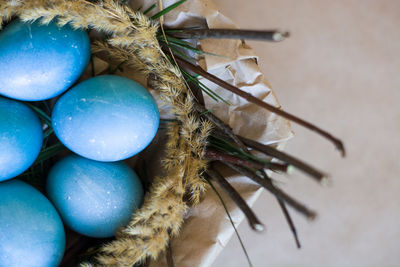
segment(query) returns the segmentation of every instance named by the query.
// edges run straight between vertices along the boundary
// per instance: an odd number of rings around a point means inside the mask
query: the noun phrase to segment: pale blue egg
[[[30,23],[24,23],[16,19],[0,31],[0,94],[15,99],[27,101],[36,101],[48,99],[56,96],[60,94],[70,87],[81,75],[89,62],[90,56],[90,43],[89,38],[86,32],[81,30],[75,30],[68,25],[59,28],[54,21],[46,25],[42,25],[38,22]]]
[[[16,101],[0,97],[0,181],[6,180],[17,176],[22,173],[30,167],[37,157],[41,149],[43,138],[42,126],[38,117],[31,109],[24,104]]]
[[[105,75],[89,79],[73,87],[58,100],[52,112],[52,124],[56,135],[62,143],[75,153],[87,158],[100,161],[116,161],[128,158],[142,151],[153,139],[158,129],[159,121],[158,107],[151,94],[140,84],[127,78],[113,75]]]
[[[15,179],[13,180],[0,183],[0,266],[9,267],[25,267],[29,266],[52,267],[58,266],[62,259],[65,247],[65,234],[62,221],[56,210],[48,199],[37,190],[31,186],[21,181]]]
[[[141,182],[135,173],[128,165],[123,162],[100,162],[91,160],[75,155],[70,155],[58,162],[50,171],[47,181],[47,195],[59,212],[65,224],[77,232],[87,236],[99,238],[109,237],[113,236],[119,227],[127,225],[134,211],[140,207],[143,201],[143,190]]]

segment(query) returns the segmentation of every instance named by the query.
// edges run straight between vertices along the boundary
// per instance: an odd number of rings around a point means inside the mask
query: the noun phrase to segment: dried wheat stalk
[[[193,97],[184,84],[180,71],[170,63],[163,53],[155,36],[159,26],[140,13],[132,11],[128,7],[120,5],[117,1],[105,0],[98,4],[83,0],[31,0],[25,1],[15,0],[11,1],[0,0],[0,22],[16,15],[23,21],[32,21],[39,20],[45,24],[55,19],[60,26],[68,23],[75,28],[86,29],[93,29],[106,33],[110,36],[106,44],[99,43],[95,44],[94,52],[109,51],[111,56],[117,59],[123,57],[127,64],[145,74],[154,76],[153,86],[161,92],[162,100],[172,107],[172,111],[180,123],[169,124],[167,133],[169,138],[164,164],[166,169],[165,176],[156,178],[149,192],[141,209],[136,212],[128,226],[118,232],[115,240],[102,247],[92,263],[83,263],[82,266],[131,266],[135,263],[143,261],[148,257],[155,258],[166,248],[170,237],[178,234],[188,205],[183,199],[185,194],[189,195],[191,204],[197,204],[206,187],[201,175],[208,164],[203,156],[204,146],[211,129],[211,122],[199,120],[193,107]],[[113,50],[108,49],[112,46]]]

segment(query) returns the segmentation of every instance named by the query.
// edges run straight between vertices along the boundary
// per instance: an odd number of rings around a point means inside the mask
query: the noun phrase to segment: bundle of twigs
[[[325,178],[324,174],[305,163],[272,147],[235,135],[232,129],[205,108],[201,90],[207,89],[191,73],[195,73],[205,78],[261,107],[302,125],[328,138],[344,153],[344,148],[341,141],[317,127],[295,116],[264,102],[245,92],[223,81],[190,62],[176,47],[190,49],[201,54],[202,52],[179,38],[249,38],[279,41],[288,35],[275,31],[258,32],[252,31],[218,30],[165,30],[155,21],[169,10],[183,2],[183,0],[150,18],[143,15],[150,10],[142,12],[134,11],[117,1],[109,0],[98,1],[78,0],[63,1],[59,0],[40,0],[14,1],[0,0],[0,23],[17,17],[24,21],[40,20],[43,24],[55,20],[60,25],[69,24],[76,28],[94,30],[104,33],[105,41],[96,41],[93,45],[93,54],[107,53],[118,66],[123,65],[141,72],[149,79],[151,86],[160,92],[163,101],[170,106],[177,120],[167,123],[168,141],[166,147],[166,156],[163,160],[165,169],[165,175],[154,180],[146,196],[144,204],[134,215],[129,224],[118,232],[115,238],[99,248],[91,259],[81,266],[129,266],[144,261],[148,258],[157,258],[168,246],[169,238],[178,235],[183,221],[183,216],[189,207],[198,203],[210,180],[219,184],[245,214],[252,228],[260,232],[264,227],[237,192],[217,170],[215,163],[220,162],[235,171],[248,177],[269,191],[277,198],[299,246],[295,228],[287,210],[286,204],[311,219],[316,216],[315,212],[291,197],[276,186],[263,169],[267,169],[285,173],[290,165],[302,170],[320,182]],[[254,156],[250,151],[252,149],[259,151],[271,158],[279,159],[279,163]],[[48,158],[60,149],[52,146],[41,154],[44,160]],[[41,118],[48,119],[43,113]]]

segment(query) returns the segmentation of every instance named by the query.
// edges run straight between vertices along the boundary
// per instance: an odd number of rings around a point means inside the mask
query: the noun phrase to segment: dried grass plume
[[[207,121],[200,121],[193,108],[193,97],[185,85],[179,69],[171,64],[161,50],[156,37],[159,25],[140,13],[119,4],[118,1],[104,0],[98,4],[83,0],[71,0],[67,1],[57,0],[0,0],[0,25],[5,21],[15,16],[26,22],[39,20],[44,24],[54,20],[61,26],[68,23],[75,28],[86,29],[92,29],[106,33],[110,36],[106,43],[95,43],[93,52],[106,51],[113,59],[127,64],[148,76],[153,76],[152,86],[160,91],[163,101],[170,106],[179,122],[169,124],[167,132],[168,138],[166,158],[164,159],[165,175],[155,179],[141,209],[136,212],[128,226],[118,232],[115,240],[102,247],[92,263],[82,263],[82,266],[131,266],[138,262],[145,261],[147,257],[155,258],[165,249],[170,238],[178,234],[182,224],[184,215],[190,205],[198,203],[206,185],[201,176],[206,167],[207,163],[203,156],[206,140],[211,130],[211,124]],[[189,203],[183,200],[189,196]]]

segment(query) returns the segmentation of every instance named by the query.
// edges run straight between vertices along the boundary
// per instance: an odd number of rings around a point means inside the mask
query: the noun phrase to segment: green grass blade
[[[178,50],[178,49],[174,47],[170,47],[172,51],[172,52],[185,59],[186,60],[190,61],[193,59],[191,58],[182,52]]]
[[[177,7],[187,1],[185,0],[181,0],[177,2],[176,3],[171,5],[157,13],[150,18],[153,20],[154,20],[166,14]]]
[[[230,103],[223,98],[208,87],[203,83],[199,81],[198,81],[197,77],[196,79],[199,83],[199,86],[205,90],[208,90],[210,92],[217,98],[229,106],[230,105],[231,105]]]
[[[152,5],[143,12],[143,14],[147,14],[148,13],[156,7],[158,5],[155,3]]]
[[[222,197],[211,182],[206,179],[207,182],[211,187],[216,194],[220,201],[227,215],[232,226],[233,227],[240,244],[245,255],[247,260],[250,267],[254,267],[253,266],[247,251],[242,240],[238,231],[231,217],[228,209]]]
[[[45,101],[41,101],[41,102],[45,107],[47,111],[46,115],[47,114],[51,113],[51,110],[47,102],[48,101],[43,100]]]
[[[159,41],[164,43],[169,46],[172,52],[189,61],[192,61],[192,59],[182,52],[176,48],[181,48],[190,50],[197,54],[209,54],[215,56],[219,56],[217,55],[205,52],[190,45],[190,43],[180,39],[168,36],[166,35],[167,41],[163,35],[158,36]],[[218,102],[220,100],[229,106],[231,104],[201,82],[196,78],[200,75],[192,75],[185,71],[184,69],[180,68],[181,71],[185,78],[193,82],[198,86],[199,86],[201,90],[211,97],[214,101]],[[175,64],[175,62],[169,57],[171,63]]]
[[[208,55],[218,57],[220,57],[227,58],[224,56],[208,52],[202,50],[192,46],[192,44],[188,42],[175,37],[167,36],[167,40],[169,44],[173,45],[190,50],[197,54],[202,55]]]
[[[43,139],[45,139],[53,133],[53,129],[51,127],[49,128],[45,131],[43,135]]]
[[[51,120],[50,116],[49,116],[43,111],[39,108],[29,103],[24,102],[26,103],[25,104],[35,111],[39,116],[47,125],[51,125]]]
[[[265,160],[251,154],[247,153],[243,151],[239,148],[228,141],[224,139],[214,135],[213,134],[211,139],[210,140],[211,145],[216,140],[218,140],[217,144],[221,145],[221,144],[225,145],[225,151],[229,153],[234,154],[237,156],[242,158],[243,159],[249,159],[263,163],[267,164],[270,162]]]
[[[228,102],[208,87],[198,80],[198,78],[192,75],[185,71],[186,70],[181,69],[181,70],[187,77],[189,79],[197,84],[201,89],[207,93],[207,92],[211,94],[216,98],[220,100],[228,105],[230,105],[230,103]],[[218,100],[215,101],[218,102]]]
[[[185,69],[180,68],[181,70],[181,71],[187,79],[193,82],[198,86],[208,95],[214,100],[217,102],[220,100],[226,104],[229,105],[231,104],[228,102],[223,98],[217,94],[216,93],[201,82],[195,77],[184,70]]]
[[[186,45],[179,43],[171,41],[168,41],[168,43],[171,47],[172,46],[183,48],[191,51],[195,53],[196,54],[200,55],[204,55],[205,53],[199,49],[193,47],[189,45]]]
[[[165,32],[168,33],[173,33],[182,32],[184,30],[193,30],[202,29],[202,28],[198,26],[193,26],[195,27],[186,27],[182,29],[165,29]]]
[[[201,113],[200,112],[200,117],[201,115],[205,115],[205,114],[213,112],[215,109],[215,108],[211,109],[205,111]]]
[[[31,171],[26,171],[18,176],[19,178],[26,177],[30,178],[39,174],[41,173],[38,171],[33,170]]]
[[[211,90],[207,90],[203,88],[198,85],[198,83],[196,83],[197,82],[186,75],[184,73],[184,75],[188,80],[193,82],[195,83],[199,86],[201,90],[203,91],[214,100],[214,101],[219,102],[218,98],[217,98],[214,96],[212,91]]]
[[[188,41],[181,40],[181,39],[166,35],[168,42],[172,42],[183,45],[191,46],[191,43],[187,42]]]
[[[50,158],[56,155],[65,149],[64,145],[60,143],[57,143],[57,144],[44,148],[40,153],[34,164],[35,165],[49,159]]]

